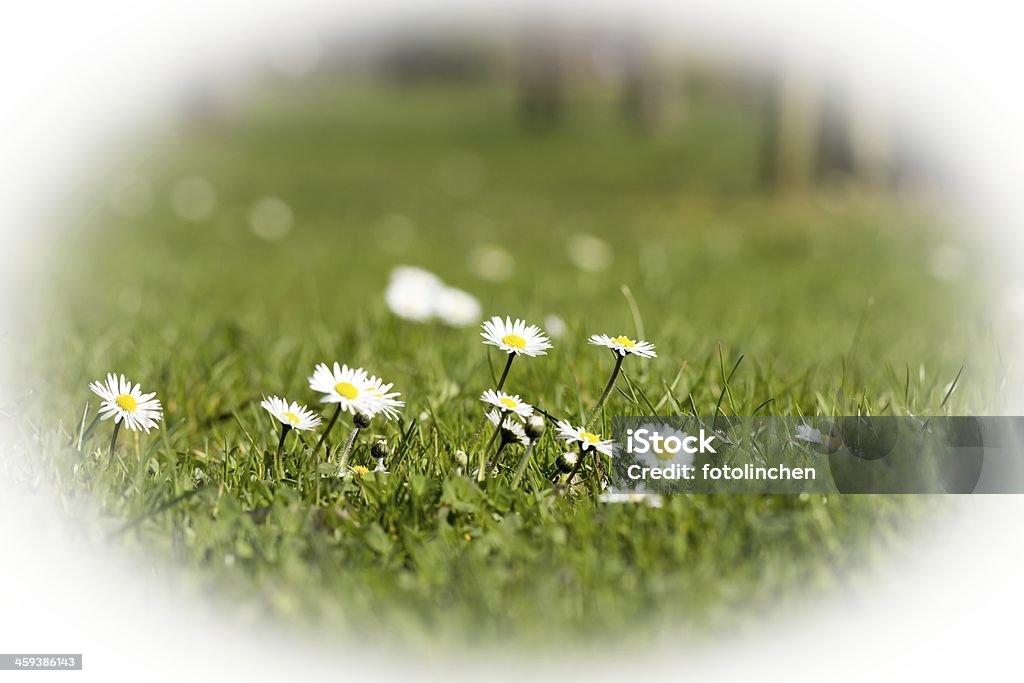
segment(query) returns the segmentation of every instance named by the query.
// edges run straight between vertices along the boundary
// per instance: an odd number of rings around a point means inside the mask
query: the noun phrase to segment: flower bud
[[[468,456],[462,449],[456,450],[454,456],[456,461],[459,466],[465,467],[468,462]]]
[[[546,421],[544,417],[538,415],[534,415],[525,423],[525,434],[533,441],[538,440],[544,432],[546,425]]]
[[[372,444],[371,449],[371,454],[374,458],[383,459],[390,455],[390,450],[386,440],[381,439]]]
[[[559,470],[560,471],[567,474],[572,471],[578,461],[579,456],[575,451],[570,451],[564,453],[558,457],[556,464]]]
[[[361,429],[367,428],[371,422],[371,417],[363,413],[355,413],[353,417],[353,423],[356,428]]]

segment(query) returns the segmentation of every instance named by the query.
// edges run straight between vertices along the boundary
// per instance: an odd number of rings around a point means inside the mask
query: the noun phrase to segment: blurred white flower
[[[643,340],[634,340],[624,336],[620,336],[613,338],[605,334],[598,335],[596,334],[591,336],[588,340],[590,344],[595,345],[604,346],[618,353],[623,356],[630,354],[637,355],[646,358],[656,358],[655,345]]]
[[[162,417],[162,407],[154,392],[143,394],[138,383],[132,385],[123,374],[119,377],[109,372],[105,382],[97,381],[90,384],[88,388],[102,399],[98,416],[103,420],[113,417],[115,424],[120,423],[132,431],[144,430],[147,434],[152,429],[156,429]]]
[[[572,236],[568,242],[568,257],[571,263],[582,270],[589,272],[598,272],[606,270],[610,267],[613,261],[613,250],[607,242],[595,236],[580,233]]]
[[[436,293],[434,305],[436,315],[441,321],[450,326],[461,327],[473,325],[479,322],[482,312],[481,305],[477,299],[465,291],[450,287],[444,287]]]
[[[442,286],[441,280],[431,273],[415,267],[401,266],[392,271],[389,284],[385,294],[385,300],[392,313],[406,320],[417,322],[425,322],[434,316],[434,302],[438,292]]]
[[[537,325],[527,325],[524,320],[516,319],[514,323],[509,316],[503,320],[498,316],[493,316],[490,320],[483,323],[484,332],[481,333],[485,344],[494,345],[508,354],[535,356],[546,355],[546,350],[552,348],[551,343]]]
[[[257,201],[251,208],[249,214],[249,222],[252,232],[258,237],[267,241],[277,241],[283,239],[291,232],[293,225],[293,213],[288,204],[276,197],[264,197]]]
[[[544,328],[549,335],[554,338],[560,338],[565,336],[568,331],[568,328],[564,320],[555,314],[549,314],[544,321]]]
[[[478,300],[465,291],[444,285],[440,278],[426,270],[411,266],[400,266],[392,269],[388,287],[385,293],[385,300],[390,310],[401,318],[415,322],[425,322],[432,319],[438,319],[449,326],[465,326],[475,324],[481,317],[481,308]]]

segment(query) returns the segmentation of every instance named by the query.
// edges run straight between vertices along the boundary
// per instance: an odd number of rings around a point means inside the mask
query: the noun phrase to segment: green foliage
[[[759,195],[754,177],[760,132],[744,108],[725,102],[697,102],[686,131],[674,138],[639,138],[613,123],[606,104],[572,110],[565,130],[534,138],[516,127],[505,92],[385,91],[355,87],[268,100],[229,127],[182,132],[145,166],[160,192],[158,206],[141,220],[91,214],[89,231],[71,237],[55,268],[53,309],[29,359],[45,411],[33,418],[43,441],[39,463],[63,491],[70,510],[94,500],[119,541],[146,549],[158,569],[167,558],[195,568],[216,590],[253,606],[252,614],[434,641],[449,633],[480,641],[510,635],[544,645],[623,630],[640,639],[671,622],[705,633],[730,626],[766,607],[827,586],[907,535],[907,523],[935,505],[928,498],[868,496],[673,496],[661,507],[599,504],[588,491],[561,492],[550,483],[559,444],[546,432],[518,490],[509,486],[521,450],[510,450],[497,477],[480,484],[458,471],[456,449],[474,455],[483,412],[476,396],[492,385],[503,359],[489,356],[476,330],[404,323],[387,313],[382,295],[391,266],[417,264],[478,295],[487,314],[508,314],[541,323],[547,314],[561,315],[569,329],[547,357],[516,361],[507,388],[555,415],[578,421],[600,393],[612,365],[607,353],[585,344],[591,332],[635,334],[638,321],[660,352],[657,361],[630,359],[597,425],[606,432],[615,414],[921,414],[983,410],[996,399],[997,383],[983,362],[991,350],[981,322],[963,314],[977,293],[926,276],[930,218],[889,201],[844,198],[783,204]],[[258,406],[260,395],[273,393],[313,404],[306,380],[316,362],[335,360],[364,367],[394,383],[408,403],[401,423],[375,422],[361,434],[351,462],[371,466],[369,444],[385,437],[393,447],[387,473],[345,478],[311,452],[317,435],[289,435],[284,482],[261,476],[277,445],[277,426]],[[113,463],[105,456],[110,423],[80,435],[88,382],[113,369],[160,393],[167,421],[155,435],[124,435]],[[218,189],[218,208],[211,220],[193,225],[174,216],[163,197],[178,174],[202,174]],[[295,211],[295,231],[282,243],[261,242],[248,229],[248,208],[262,195],[281,196]],[[595,274],[573,266],[568,253],[578,232],[598,236],[613,248],[612,268]],[[437,178],[447,159],[468,153],[483,170],[472,193],[446,193]],[[497,244],[516,260],[510,280],[479,280],[471,267],[476,249]],[[944,409],[946,387],[964,364],[967,368]],[[343,418],[329,440],[335,449],[351,425]],[[636,323],[621,286],[627,285],[641,316]]]

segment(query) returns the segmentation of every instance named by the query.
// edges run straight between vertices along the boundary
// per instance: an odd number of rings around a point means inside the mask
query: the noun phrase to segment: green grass
[[[360,633],[485,640],[510,636],[546,645],[575,637],[643,637],[670,624],[710,634],[779,604],[838,585],[882,555],[912,543],[914,521],[938,504],[930,498],[873,496],[674,496],[661,508],[600,504],[583,492],[562,497],[548,479],[560,449],[547,431],[520,490],[510,490],[508,471],[482,486],[456,472],[455,450],[470,450],[483,413],[476,396],[492,385],[503,360],[482,345],[477,330],[405,323],[388,314],[382,296],[391,266],[407,263],[429,268],[481,298],[486,314],[509,314],[537,322],[557,313],[569,327],[548,356],[516,361],[507,388],[559,416],[578,421],[598,396],[610,370],[610,357],[584,342],[593,332],[642,333],[659,346],[657,361],[628,360],[625,373],[663,412],[752,413],[788,415],[984,413],[997,396],[987,331],[967,310],[978,294],[973,287],[936,281],[925,272],[940,226],[924,212],[880,198],[828,197],[780,204],[756,185],[762,130],[750,107],[723,98],[694,102],[681,133],[640,137],[619,125],[602,98],[572,104],[563,131],[531,136],[519,129],[506,92],[432,88],[408,91],[339,85],[264,99],[231,124],[179,131],[142,165],[158,192],[155,208],[139,220],[118,218],[99,205],[55,258],[52,304],[29,360],[46,410],[34,416],[42,463],[73,512],[100,508],[98,527],[143,550],[160,573],[166,559],[188,565],[212,592],[235,597],[253,619],[271,614],[322,627],[348,626]],[[276,427],[258,405],[261,394],[277,394],[315,404],[305,380],[316,362],[334,360],[362,366],[394,383],[408,403],[400,423],[375,422],[359,441],[352,462],[367,462],[369,445],[378,435],[390,441],[389,473],[361,479],[318,477],[310,452],[316,435],[288,441],[288,481],[259,480],[261,462],[277,445]],[[166,423],[157,434],[123,437],[114,463],[107,460],[108,422],[71,447],[85,405],[96,406],[85,385],[109,371],[123,372],[165,401]],[[166,203],[171,180],[181,174],[201,174],[218,190],[218,210],[197,225],[177,219]],[[264,194],[282,197],[295,211],[295,230],[284,242],[262,243],[247,228],[248,207]],[[600,236],[615,249],[612,268],[597,274],[580,271],[568,259],[567,240],[579,232]],[[500,245],[516,259],[515,273],[503,283],[480,280],[466,264],[480,245]],[[468,152],[485,172],[472,193],[446,193],[437,178],[439,164]],[[627,392],[613,393],[599,424],[607,432],[612,415],[644,413]],[[380,225],[392,214],[405,215],[415,228],[398,243]],[[967,365],[946,408],[940,407],[948,384]],[[634,320],[621,286],[634,295],[641,318]]]

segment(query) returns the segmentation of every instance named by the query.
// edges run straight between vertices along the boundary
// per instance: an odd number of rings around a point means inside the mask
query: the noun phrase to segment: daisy
[[[819,430],[806,424],[801,424],[796,428],[795,438],[802,441],[820,444],[824,444],[824,438]]]
[[[484,330],[481,334],[485,344],[492,345],[511,355],[518,355],[523,354],[531,356],[545,355],[547,349],[552,348],[551,344],[540,328],[535,325],[527,325],[524,320],[516,319],[514,323],[508,316],[504,321],[498,316],[493,316],[490,321],[485,321],[482,326]]]
[[[600,334],[594,334],[589,339],[589,343],[593,345],[603,346],[623,356],[630,354],[646,358],[656,358],[655,345],[643,340],[633,340],[626,336],[622,335],[613,338],[608,335]]]
[[[589,425],[596,416],[613,389],[624,359],[628,355],[637,355],[644,358],[656,358],[655,346],[649,342],[632,340],[624,336],[612,338],[606,335],[595,335],[590,336],[589,343],[593,345],[604,346],[612,350],[616,360],[608,381],[601,395],[586,419],[584,426]]]
[[[693,464],[695,458],[694,454],[681,449],[674,453],[665,448],[665,441],[671,437],[678,439],[681,444],[689,436],[684,432],[676,429],[664,423],[652,424],[643,424],[641,429],[645,429],[651,434],[657,434],[661,437],[657,442],[653,439],[649,440],[649,447],[646,453],[634,453],[637,460],[652,467],[663,467],[674,464],[689,466]]]
[[[509,412],[513,413],[524,421],[533,415],[534,408],[521,400],[519,395],[511,395],[501,391],[495,391],[489,389],[482,394],[479,400],[492,406],[504,413]]]
[[[292,430],[303,431],[313,430],[322,420],[306,407],[293,401],[289,404],[287,400],[276,396],[263,398],[260,405],[282,424],[281,433],[275,457],[275,468],[279,479],[283,479],[285,475],[282,458],[283,448],[288,432]]]
[[[570,443],[577,443],[582,450],[586,451],[592,448],[598,452],[607,456],[614,456],[614,442],[611,440],[604,440],[597,434],[588,431],[583,427],[574,427],[568,422],[563,420],[558,422],[557,427],[559,431],[558,438]]]
[[[272,396],[262,400],[260,405],[283,425],[285,429],[294,429],[298,431],[306,431],[314,429],[321,423],[321,419],[307,408],[293,401],[289,404],[286,399]]]
[[[813,443],[825,447],[831,453],[843,446],[841,436],[836,433],[831,431],[827,433],[804,423],[798,426],[795,433],[795,439],[809,443]]]
[[[143,430],[147,433],[152,429],[156,429],[162,417],[162,407],[154,392],[143,394],[139,384],[132,384],[123,374],[119,377],[109,372],[105,382],[97,381],[90,384],[88,388],[102,399],[98,415],[103,420],[113,417],[116,426],[123,425],[133,431]]]
[[[531,442],[525,431],[522,423],[507,416],[501,422],[500,431],[502,435],[503,441],[518,442],[524,445],[529,445]],[[498,410],[491,410],[487,415],[487,420],[497,427],[501,418]]]
[[[336,403],[339,410],[343,410],[352,414],[361,413],[371,416],[381,413],[390,420],[398,416],[398,409],[404,406],[404,402],[396,399],[400,394],[396,392],[389,393],[393,385],[387,384],[375,376],[368,376],[367,372],[360,368],[350,368],[335,362],[332,369],[324,363],[318,364],[308,382],[311,389],[322,394],[321,403]]]

